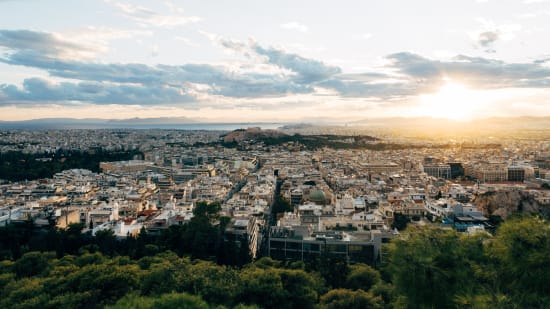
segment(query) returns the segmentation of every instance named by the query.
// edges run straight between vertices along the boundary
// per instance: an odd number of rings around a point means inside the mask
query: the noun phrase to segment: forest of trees
[[[98,149],[83,151],[60,149],[53,153],[24,153],[20,151],[12,151],[0,153],[0,175],[1,179],[9,181],[17,181],[32,180],[42,178],[50,178],[56,173],[66,170],[76,168],[87,169],[95,172],[99,172],[99,163],[103,161],[112,161],[129,160],[138,157],[142,158],[144,154],[137,150],[125,151],[109,151],[99,148]]]
[[[320,260],[307,262],[275,261],[265,257],[248,264],[229,263],[215,256],[223,251],[215,253],[209,248],[218,232],[208,229],[217,228],[223,219],[217,216],[216,206],[203,203],[197,215],[202,218],[194,223],[195,227],[188,226],[194,236],[179,234],[164,235],[152,242],[146,234],[124,240],[118,240],[108,233],[100,234],[95,237],[80,233],[81,227],[73,225],[66,230],[51,230],[43,234],[32,232],[31,226],[7,227],[0,228],[0,244],[4,259],[0,264],[0,308],[304,308],[548,308],[550,304],[550,286],[547,281],[550,276],[550,225],[544,220],[533,217],[525,217],[508,220],[499,227],[495,235],[481,234],[470,236],[436,228],[411,225],[402,233],[402,237],[394,240],[384,248],[382,258],[375,268],[362,264],[349,265],[344,261],[321,255]],[[27,231],[27,235],[21,235],[18,243],[10,243],[15,228],[21,229],[16,233]],[[19,254],[8,257],[15,245],[19,247]],[[208,247],[190,253],[188,246]]]

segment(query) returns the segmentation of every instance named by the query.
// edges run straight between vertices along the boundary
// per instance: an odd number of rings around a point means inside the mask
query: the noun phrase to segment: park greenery
[[[250,263],[249,257],[238,253],[243,244],[230,248],[225,246],[220,232],[227,219],[219,217],[219,204],[199,203],[193,220],[185,225],[170,228],[157,237],[149,235],[144,231],[136,237],[117,239],[109,232],[98,233],[95,237],[82,232],[82,225],[72,225],[64,230],[35,230],[30,224],[12,225],[0,228],[0,251],[3,259],[0,263],[0,308],[333,308],[548,308],[550,304],[550,286],[547,281],[550,276],[550,225],[544,220],[534,217],[518,217],[502,223],[494,235],[481,233],[472,236],[429,226],[409,225],[402,234],[384,247],[382,258],[376,265],[350,264],[334,257],[323,255],[314,261],[278,261],[265,257]]]
[[[105,161],[113,161],[128,160],[144,156],[139,150],[115,151],[105,150],[101,148],[85,151],[79,150],[68,150],[60,149],[54,152],[48,153],[26,153],[19,151],[11,151],[0,153],[0,175],[1,179],[9,181],[16,181],[33,180],[41,178],[50,178],[56,173],[66,170],[75,168],[86,169],[95,172],[100,172],[99,163]]]
[[[471,144],[439,143],[432,144],[400,143],[390,142],[368,135],[347,135],[325,134],[296,134],[291,135],[287,134],[275,135],[266,135],[258,134],[242,141],[221,141],[219,144],[227,148],[236,148],[244,151],[243,143],[252,144],[263,143],[265,146],[298,145],[297,149],[302,149],[315,150],[324,148],[341,149],[354,149],[380,151],[409,149],[430,148],[444,149],[460,147],[466,149],[498,149],[502,147],[500,144],[493,143],[489,144]]]

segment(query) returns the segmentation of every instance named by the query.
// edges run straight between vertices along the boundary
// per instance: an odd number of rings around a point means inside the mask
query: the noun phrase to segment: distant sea
[[[276,129],[285,125],[285,123],[199,123],[177,124],[145,124],[141,123],[135,124],[129,123],[105,122],[101,123],[87,122],[70,122],[66,123],[62,122],[45,122],[41,121],[37,122],[27,121],[23,121],[19,122],[0,122],[0,129],[40,130],[43,129],[163,129],[186,130],[230,131],[240,129],[246,129],[252,127],[259,127],[262,129]]]

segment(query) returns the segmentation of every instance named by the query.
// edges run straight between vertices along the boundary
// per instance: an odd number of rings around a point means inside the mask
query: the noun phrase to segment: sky
[[[106,118],[113,119],[167,117],[184,117],[205,122],[322,121],[350,122],[364,119],[386,117],[431,117],[461,120],[490,117],[527,116],[550,116],[550,0],[370,1],[279,0],[275,1],[211,1],[47,0],[0,0],[0,120],[9,121],[43,118]]]

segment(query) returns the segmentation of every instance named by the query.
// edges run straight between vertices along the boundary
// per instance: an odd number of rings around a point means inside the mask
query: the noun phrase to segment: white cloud
[[[198,31],[198,32],[212,42],[216,46],[224,48],[227,53],[232,54],[241,54],[248,58],[254,58],[255,55],[251,52],[249,45],[255,43],[255,40],[252,38],[249,39],[249,44],[247,44],[238,40],[233,39],[229,38],[224,38],[217,34],[201,30]]]
[[[98,52],[103,53],[107,52],[109,49],[109,42],[113,40],[135,38],[133,37],[151,36],[153,32],[142,30],[126,30],[103,27],[90,27],[92,26],[80,29],[65,31],[59,34],[65,39],[80,45],[89,46],[93,46]]]
[[[281,28],[289,30],[296,30],[300,32],[305,33],[309,32],[309,28],[305,25],[294,21],[286,23],[280,25]]]
[[[201,46],[197,43],[185,37],[184,37],[179,36],[175,37],[175,40],[182,42],[187,46],[190,47],[197,47]]]
[[[149,26],[170,28],[183,25],[190,23],[195,23],[201,20],[201,18],[197,16],[187,16],[183,15],[183,9],[178,8],[171,4],[170,8],[171,14],[162,14],[145,7],[137,5],[126,3],[110,0],[104,0],[105,2],[114,6],[122,11],[123,15],[145,26]]]
[[[172,12],[179,13],[183,13],[184,11],[184,9],[180,7],[176,6],[174,2],[170,0],[166,1],[164,3]]]

